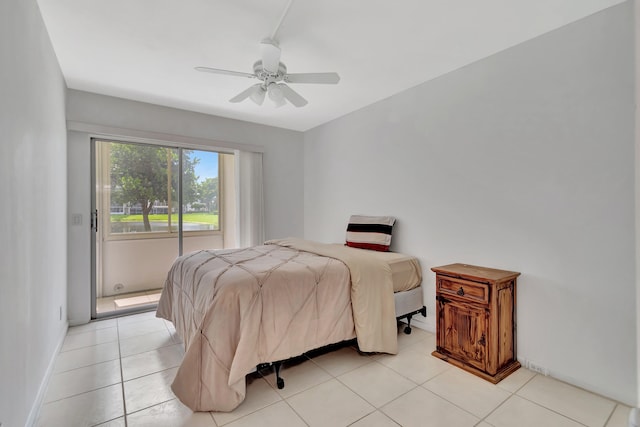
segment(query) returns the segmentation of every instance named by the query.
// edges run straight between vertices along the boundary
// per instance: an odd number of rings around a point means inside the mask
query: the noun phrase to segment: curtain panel
[[[264,227],[263,171],[263,153],[235,150],[236,198],[237,207],[236,240],[238,247],[248,247],[262,244],[265,238]]]

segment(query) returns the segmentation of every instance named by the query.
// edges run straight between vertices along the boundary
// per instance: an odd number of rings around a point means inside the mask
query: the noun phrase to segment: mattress
[[[417,258],[404,254],[389,252],[374,252],[370,251],[372,255],[377,257],[388,264],[391,270],[393,286],[394,292],[398,292],[407,291],[418,287],[421,283],[422,278],[420,265]]]

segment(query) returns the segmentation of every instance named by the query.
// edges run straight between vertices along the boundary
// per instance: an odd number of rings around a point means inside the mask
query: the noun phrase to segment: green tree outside
[[[214,178],[208,178],[202,181],[199,185],[200,201],[205,204],[207,211],[212,212],[218,212],[218,177]]]
[[[142,218],[145,231],[151,231],[149,216],[156,202],[162,202],[166,203],[171,213],[172,206],[178,199],[177,189],[178,185],[178,151],[174,149],[144,145],[112,143],[110,149],[111,198],[113,203],[124,205],[140,205],[142,212]],[[192,150],[183,150],[183,204],[196,203],[200,199],[198,179],[194,169],[199,160],[194,154]]]

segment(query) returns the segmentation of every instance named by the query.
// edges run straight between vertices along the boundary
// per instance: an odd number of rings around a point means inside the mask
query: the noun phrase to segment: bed
[[[297,239],[270,240],[261,246],[233,250],[199,251],[179,257],[171,267],[158,305],[157,316],[172,321],[185,346],[185,355],[172,385],[173,392],[185,405],[195,411],[231,411],[244,400],[246,392],[245,376],[260,365],[282,361],[328,345],[356,338],[360,352],[397,353],[397,318],[407,318],[406,334],[410,332],[410,317],[419,312],[426,316],[422,298],[421,271],[417,258],[390,252],[379,252],[336,244],[324,244]]]

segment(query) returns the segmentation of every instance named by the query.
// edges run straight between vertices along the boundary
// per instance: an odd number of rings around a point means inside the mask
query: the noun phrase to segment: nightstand
[[[453,264],[430,269],[436,273],[437,348],[433,355],[470,372],[495,384],[519,368],[520,364],[516,359],[516,279],[521,273],[463,264]]]

